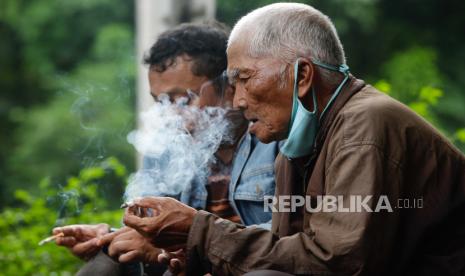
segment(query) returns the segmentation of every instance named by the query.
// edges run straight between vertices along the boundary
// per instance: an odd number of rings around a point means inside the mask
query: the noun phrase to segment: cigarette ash
[[[162,95],[159,102],[155,103],[150,109],[141,115],[141,128],[132,132],[128,135],[128,140],[144,158],[144,166],[130,177],[125,194],[125,200],[130,201],[138,197],[151,196],[172,196],[177,195],[187,188],[193,179],[204,179],[208,176],[209,164],[215,160],[214,154],[222,143],[230,142],[232,138],[230,122],[225,117],[227,110],[217,107],[200,108],[185,105],[186,101],[183,97],[175,103],[171,103],[167,95]]]

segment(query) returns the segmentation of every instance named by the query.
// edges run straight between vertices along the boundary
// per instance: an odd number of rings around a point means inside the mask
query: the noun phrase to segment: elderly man
[[[235,87],[234,104],[245,111],[246,118],[252,122],[249,130],[265,143],[287,138],[276,161],[276,197],[272,206],[277,211],[273,215],[271,231],[257,228],[245,228],[222,219],[204,211],[197,211],[169,198],[146,198],[139,201],[138,206],[157,209],[156,217],[139,218],[130,209],[125,215],[124,222],[150,239],[154,245],[187,248],[188,271],[195,275],[208,271],[237,275],[251,271],[268,269],[303,275],[464,275],[465,269],[465,157],[433,127],[406,107],[349,74],[343,49],[335,29],[329,18],[316,9],[303,4],[285,3],[270,5],[256,10],[243,17],[234,27],[228,42],[228,72]],[[305,201],[316,199],[303,206],[299,196],[306,196]],[[414,208],[405,208],[405,200],[415,204]],[[281,274],[277,272],[264,271],[261,275]],[[289,195],[299,199],[289,201]]]
[[[182,97],[190,99],[188,105],[194,105],[201,108],[207,106],[220,106],[229,109],[225,116],[234,123],[234,141],[223,144],[216,154],[217,160],[208,179],[208,183],[196,181],[179,195],[170,195],[195,208],[207,210],[223,218],[245,225],[258,225],[264,228],[270,228],[271,213],[263,212],[263,196],[274,194],[274,161],[278,151],[278,143],[262,144],[252,135],[246,131],[247,123],[241,111],[231,109],[233,100],[233,92],[223,73],[226,68],[226,48],[228,33],[225,27],[218,23],[206,24],[183,24],[160,35],[144,61],[150,68],[148,76],[152,96],[156,102],[163,93],[173,102]],[[106,223],[97,225],[73,225],[55,228],[54,234],[63,232],[65,237],[57,239],[57,244],[69,247],[72,253],[85,260],[94,259],[80,271],[80,275],[115,274],[122,270],[106,254],[123,263],[138,261],[146,263],[157,263],[160,250],[151,245],[137,231],[126,227],[108,235],[110,228]],[[156,162],[164,161],[147,158],[144,161],[144,169],[150,170]],[[105,254],[96,255],[104,244],[109,244]],[[97,240],[104,236],[102,240]]]

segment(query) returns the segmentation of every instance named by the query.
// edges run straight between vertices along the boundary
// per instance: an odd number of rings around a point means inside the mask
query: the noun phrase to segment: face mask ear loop
[[[297,86],[298,78],[298,73],[299,59],[297,59],[294,65],[294,73],[293,100],[292,111],[291,115],[291,119],[289,127],[289,132],[291,128],[291,127],[294,122],[298,106],[298,90]]]
[[[298,85],[297,87],[298,79],[298,73],[299,59],[297,59],[294,65],[294,78],[293,103],[291,117],[288,134],[289,134],[295,119],[298,108],[299,103],[298,94]],[[315,92],[312,86],[312,91],[313,104],[314,108],[312,112],[312,113],[317,112],[317,100]]]
[[[342,89],[343,86],[345,85],[349,78],[349,67],[345,64],[343,64],[338,67],[315,61],[312,62],[319,66],[327,69],[330,70],[342,73],[345,77],[338,87],[337,88],[331,97],[323,111],[320,117],[320,121],[322,119],[324,115],[327,110],[331,105],[334,100],[338,95]]]

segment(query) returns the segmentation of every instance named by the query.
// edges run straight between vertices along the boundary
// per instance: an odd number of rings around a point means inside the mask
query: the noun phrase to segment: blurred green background
[[[52,227],[63,224],[106,222],[118,227],[122,213],[118,208],[128,172],[134,171],[134,151],[126,141],[126,134],[135,127],[135,93],[134,2],[122,0],[0,0],[0,7],[0,239],[0,275],[71,275],[82,264],[64,249],[50,244],[37,248],[37,242],[48,235]],[[311,4],[332,18],[344,44],[349,65],[354,75],[367,81],[408,105],[443,132],[455,145],[465,152],[465,37],[463,33],[465,26],[465,1],[417,0],[315,0],[302,2]],[[232,26],[237,19],[252,9],[275,1],[253,0],[226,1],[217,0],[217,19]]]

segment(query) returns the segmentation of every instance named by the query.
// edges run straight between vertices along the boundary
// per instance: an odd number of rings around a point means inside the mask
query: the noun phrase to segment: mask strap
[[[298,77],[298,73],[299,59],[297,59],[294,65],[294,83],[293,100],[292,111],[290,125],[291,127],[293,123],[296,115],[298,104],[298,90],[297,85]]]
[[[319,66],[329,70],[338,72],[342,73],[345,77],[341,83],[339,85],[331,97],[323,111],[320,117],[320,119],[322,118],[327,110],[331,105],[334,100],[338,95],[341,92],[342,88],[348,80],[349,78],[349,68],[346,64],[342,64],[339,66],[335,66],[323,63],[316,60],[312,60],[313,63]]]

